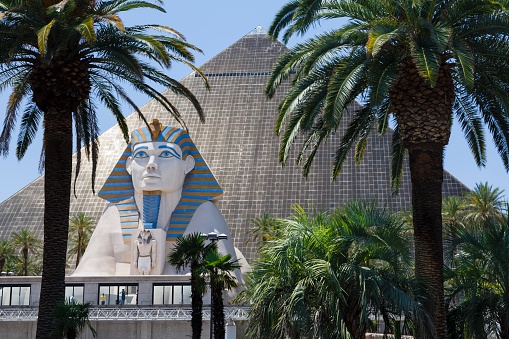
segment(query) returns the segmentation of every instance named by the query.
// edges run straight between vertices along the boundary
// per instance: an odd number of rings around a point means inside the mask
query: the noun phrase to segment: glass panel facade
[[[18,286],[15,286],[11,287],[11,305],[20,305],[20,287]]]
[[[0,285],[0,306],[25,306],[30,305],[30,285]]]
[[[183,303],[182,292],[182,286],[177,285],[173,285],[173,301],[169,303],[174,304],[181,304]]]
[[[182,285],[183,303],[184,304],[191,304],[191,286],[189,285],[184,285],[183,287]]]
[[[165,304],[164,299],[164,290],[165,286],[153,286],[153,304],[159,305],[161,304]]]
[[[84,303],[84,285],[66,285],[65,292],[65,298],[68,299],[73,299],[77,302],[82,303]]]
[[[191,304],[191,288],[190,284],[173,284],[169,285],[153,284],[153,305],[174,305]]]
[[[129,285],[125,285],[117,284],[115,285],[99,285],[99,290],[98,305],[118,305],[122,304],[127,305],[137,305],[138,284]]]
[[[1,299],[0,297],[1,304],[2,306],[6,305],[10,305],[11,295],[11,287],[9,286],[2,286],[0,289]]]

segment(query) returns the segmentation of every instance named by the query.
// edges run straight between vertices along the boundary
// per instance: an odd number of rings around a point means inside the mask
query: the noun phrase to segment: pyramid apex
[[[263,26],[259,25],[258,26],[247,34],[248,35],[253,35],[264,34],[264,35],[268,34],[266,30],[261,27]]]

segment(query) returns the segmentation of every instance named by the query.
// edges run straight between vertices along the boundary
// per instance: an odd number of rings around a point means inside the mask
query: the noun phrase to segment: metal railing
[[[89,320],[168,320],[191,320],[191,308],[173,307],[90,307]],[[0,321],[33,321],[37,320],[38,308],[34,307],[10,308],[0,308]],[[237,306],[224,307],[225,319],[242,320],[247,320],[249,307]],[[203,320],[210,320],[210,308],[203,307]]]

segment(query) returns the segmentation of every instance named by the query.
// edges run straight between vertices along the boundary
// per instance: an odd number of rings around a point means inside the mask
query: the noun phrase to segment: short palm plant
[[[92,326],[89,319],[89,312],[90,304],[88,303],[82,304],[73,300],[65,300],[57,303],[54,310],[55,326],[53,337],[59,339],[61,338],[74,339],[78,338],[83,329],[87,326],[91,331],[93,336],[96,337],[96,331]]]
[[[163,109],[182,122],[178,109],[153,86],[159,85],[190,101],[203,120],[203,112],[196,98],[187,88],[163,72],[175,62],[183,62],[201,74],[192,64],[194,59],[192,52],[200,50],[188,43],[180,33],[166,26],[151,24],[126,27],[119,16],[123,12],[139,9],[149,9],[164,11],[160,0],[0,0],[0,90],[10,89],[7,111],[0,136],[0,155],[7,155],[12,134],[18,122],[20,126],[16,151],[17,158],[22,158],[41,124],[44,128],[43,164],[45,171],[44,249],[42,281],[37,338],[47,338],[52,331],[52,311],[57,301],[64,299],[67,237],[61,235],[68,234],[71,184],[73,139],[77,149],[76,176],[79,172],[82,144],[93,163],[92,188],[94,184],[95,171],[98,154],[98,133],[97,113],[100,105],[114,114],[127,142],[128,128],[120,107],[121,100],[127,102],[147,124],[140,110],[127,94],[123,86],[125,84],[157,101]]]
[[[332,171],[334,178],[338,175],[349,152],[355,143],[355,159],[360,162],[371,132],[385,133],[393,120],[391,182],[395,191],[400,181],[404,157],[408,153],[411,174],[416,276],[433,292],[429,312],[434,315],[438,338],[445,338],[446,332],[443,281],[443,263],[441,210],[444,146],[448,145],[453,117],[457,119],[478,166],[486,163],[484,124],[488,127],[506,170],[509,170],[509,102],[507,98],[509,83],[509,16],[506,1],[481,0],[291,0],[277,13],[269,32],[274,38],[282,34],[284,41],[297,34],[301,34],[325,20],[347,18],[348,22],[337,20],[337,28],[317,35],[294,47],[277,61],[266,88],[266,94],[271,98],[284,80],[291,78],[291,89],[280,103],[276,131],[282,134],[279,159],[284,163],[288,158],[290,148],[300,131],[307,135],[296,161],[303,162],[303,173],[307,175],[317,150],[341,124],[348,126],[338,145]],[[360,99],[364,107],[355,110],[353,104]]]
[[[370,325],[369,314],[383,314],[387,331],[391,331],[391,323],[402,314],[407,315],[407,320],[414,319],[413,326],[430,327],[430,318],[412,297],[410,265],[409,233],[404,223],[369,203],[353,202],[331,213],[308,214],[297,205],[294,218],[284,221],[280,237],[269,241],[260,249],[260,259],[255,262],[249,275],[243,298],[251,303],[247,334],[249,338],[298,338],[302,337],[325,338],[364,338]]]
[[[489,220],[484,227],[473,230],[466,227],[460,227],[457,231],[454,241],[457,251],[454,258],[454,268],[448,281],[450,303],[448,309],[448,325],[450,338],[509,338],[509,265],[509,230],[506,217],[503,221]]]

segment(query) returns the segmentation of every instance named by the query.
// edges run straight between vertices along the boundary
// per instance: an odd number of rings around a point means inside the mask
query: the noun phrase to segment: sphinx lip
[[[146,175],[145,175],[141,178],[144,179],[154,179],[161,178],[159,177],[161,176],[152,174],[148,174]]]

